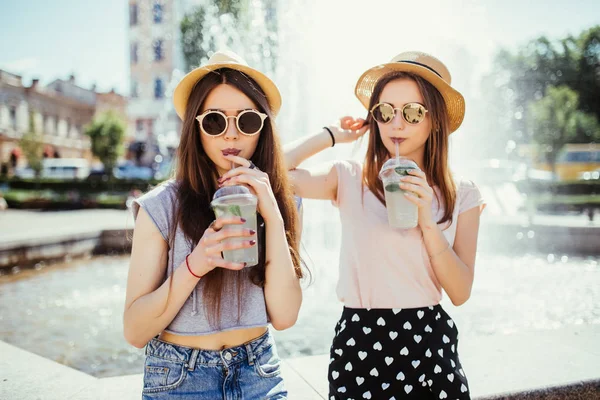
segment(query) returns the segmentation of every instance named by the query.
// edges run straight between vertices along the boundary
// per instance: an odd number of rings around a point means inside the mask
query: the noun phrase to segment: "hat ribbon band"
[[[432,68],[426,65],[415,61],[405,60],[400,60],[396,62],[403,63],[407,63],[417,65],[425,68],[431,71],[441,78],[443,79],[441,75],[436,71]]]

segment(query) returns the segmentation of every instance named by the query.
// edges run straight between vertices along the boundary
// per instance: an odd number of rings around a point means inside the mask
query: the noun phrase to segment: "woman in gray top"
[[[280,93],[272,81],[231,52],[216,52],[206,64],[186,75],[177,86],[173,96],[175,109],[183,121],[175,177],[135,200],[132,210],[136,219],[124,314],[124,333],[128,342],[139,348],[146,346],[143,397],[155,399],[191,396],[196,399],[265,398],[286,398],[287,394],[281,375],[278,356],[268,328],[269,323],[277,330],[287,329],[295,324],[302,300],[299,280],[302,276],[299,254],[300,224],[297,207],[287,177],[280,143],[273,121],[281,105]],[[231,185],[246,185],[258,198],[258,231],[238,228],[245,220],[237,216],[215,218],[209,204],[217,188]],[[249,267],[222,259],[222,251],[259,246],[259,265]],[[232,245],[223,241],[228,238],[244,239]]]

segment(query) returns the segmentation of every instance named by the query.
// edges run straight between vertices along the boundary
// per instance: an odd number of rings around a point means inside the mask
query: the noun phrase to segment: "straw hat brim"
[[[184,119],[187,103],[190,95],[197,82],[209,73],[216,70],[224,68],[228,68],[242,72],[251,78],[258,84],[265,94],[271,110],[273,117],[277,115],[281,107],[281,95],[275,83],[264,74],[248,66],[238,63],[232,62],[230,63],[216,63],[196,68],[183,77],[173,92],[173,101],[176,112],[181,119]]]
[[[366,109],[368,109],[371,97],[374,89],[378,81],[385,75],[391,72],[398,71],[409,72],[422,77],[432,84],[441,94],[446,104],[449,118],[449,128],[451,133],[457,130],[463,122],[465,111],[465,101],[463,96],[449,85],[439,76],[434,72],[424,67],[410,63],[400,62],[391,62],[393,63],[382,64],[372,68],[363,73],[356,84],[355,91],[356,96]]]

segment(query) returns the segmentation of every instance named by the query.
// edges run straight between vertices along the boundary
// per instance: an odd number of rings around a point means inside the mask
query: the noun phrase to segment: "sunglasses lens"
[[[238,119],[238,127],[241,132],[245,134],[250,135],[258,133],[262,127],[262,121],[261,116],[257,113],[252,111],[248,111],[240,115]]]
[[[207,134],[212,135],[219,135],[225,131],[227,122],[225,118],[220,114],[216,112],[208,112],[202,120],[202,128]]]
[[[406,121],[410,124],[418,124],[424,119],[425,115],[425,109],[422,105],[415,103],[408,103],[403,109],[403,116]]]
[[[382,123],[386,124],[392,121],[394,117],[394,111],[393,107],[389,104],[382,103],[373,109],[372,115],[376,121]]]

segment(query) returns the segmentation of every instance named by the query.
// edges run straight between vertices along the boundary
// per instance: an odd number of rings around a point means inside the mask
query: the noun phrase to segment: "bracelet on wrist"
[[[447,244],[449,245],[442,250],[432,256],[428,257],[431,259],[429,260],[433,260],[436,257],[442,254],[451,248],[450,244]]]
[[[186,264],[187,268],[191,275],[198,279],[202,278],[202,276],[200,276],[194,273],[191,268],[189,264],[188,258],[190,254],[188,254],[185,259]]]
[[[325,126],[325,127],[322,128],[324,129],[328,132],[331,137],[332,141],[332,146],[330,147],[334,147],[336,143],[335,140],[335,138],[330,128],[329,128]]]

